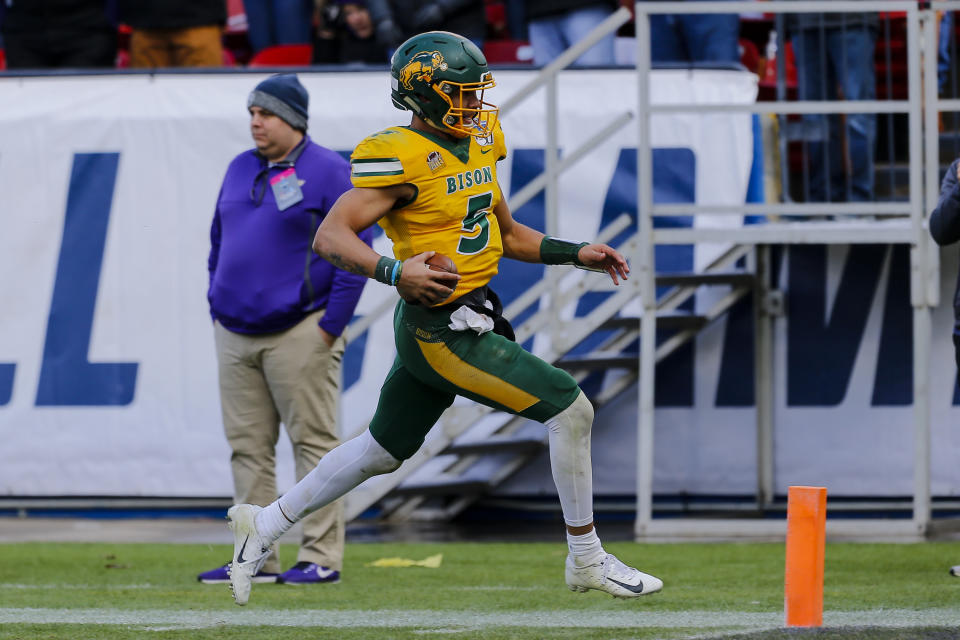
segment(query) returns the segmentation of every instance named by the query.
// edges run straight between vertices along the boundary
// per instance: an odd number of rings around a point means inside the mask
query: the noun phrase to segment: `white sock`
[[[573,535],[567,531],[567,539],[569,551],[574,560],[576,566],[586,566],[600,562],[606,555],[595,529],[593,529],[589,532],[581,535]]]
[[[565,523],[571,526],[584,526],[593,523],[592,502],[591,432],[594,411],[591,404],[581,390],[576,400],[565,410],[545,422],[549,432],[549,450],[552,474],[557,488]]]
[[[370,477],[396,470],[402,464],[377,442],[367,429],[361,434],[328,452],[308,474],[283,496],[262,510],[256,517],[256,527],[259,535],[275,541],[297,521],[340,497]]]
[[[278,539],[295,524],[295,521],[287,517],[280,505],[280,501],[278,500],[267,506],[255,516],[255,527],[260,536],[272,542]]]

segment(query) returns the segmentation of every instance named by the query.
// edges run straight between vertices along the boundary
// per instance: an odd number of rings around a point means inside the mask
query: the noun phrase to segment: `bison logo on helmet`
[[[434,70],[440,70],[442,71],[447,69],[447,64],[439,51],[422,51],[411,58],[409,62],[401,69],[400,76],[400,82],[406,90],[413,91],[412,80],[417,80],[428,84],[432,81]]]

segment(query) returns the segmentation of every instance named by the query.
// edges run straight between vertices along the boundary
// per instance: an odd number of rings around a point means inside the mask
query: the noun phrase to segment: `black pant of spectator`
[[[958,372],[960,372],[960,337],[955,332],[952,336],[955,349],[955,358],[958,368]]]
[[[3,38],[8,69],[94,68],[115,67],[117,48],[117,34],[114,29],[109,30],[83,31],[52,30],[42,33],[29,33],[9,32],[3,34]]]

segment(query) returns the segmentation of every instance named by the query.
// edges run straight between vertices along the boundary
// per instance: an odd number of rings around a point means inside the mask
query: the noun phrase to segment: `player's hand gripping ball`
[[[458,270],[454,261],[446,255],[440,253],[436,253],[424,262],[433,270],[457,274]]]
[[[447,273],[457,274],[458,270],[454,261],[449,257],[440,253],[436,253],[424,262],[432,270]],[[442,283],[452,289],[455,289],[457,285],[457,279],[441,279]]]

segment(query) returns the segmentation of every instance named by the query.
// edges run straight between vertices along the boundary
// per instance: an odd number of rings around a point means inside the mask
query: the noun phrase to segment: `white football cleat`
[[[567,555],[565,577],[568,588],[576,592],[585,592],[591,589],[600,590],[619,598],[633,598],[657,592],[662,589],[663,583],[660,579],[640,571],[621,562],[612,554],[608,554],[600,562],[582,567],[577,567],[571,555]]]
[[[960,565],[957,565],[952,567],[951,568],[949,572],[951,576],[960,577]]]
[[[252,582],[269,555],[271,550],[271,544],[266,542],[258,533],[255,526],[255,516],[263,507],[247,504],[233,505],[227,512],[228,525],[234,534],[234,551],[229,570],[231,588],[236,605],[245,605],[249,599]]]

